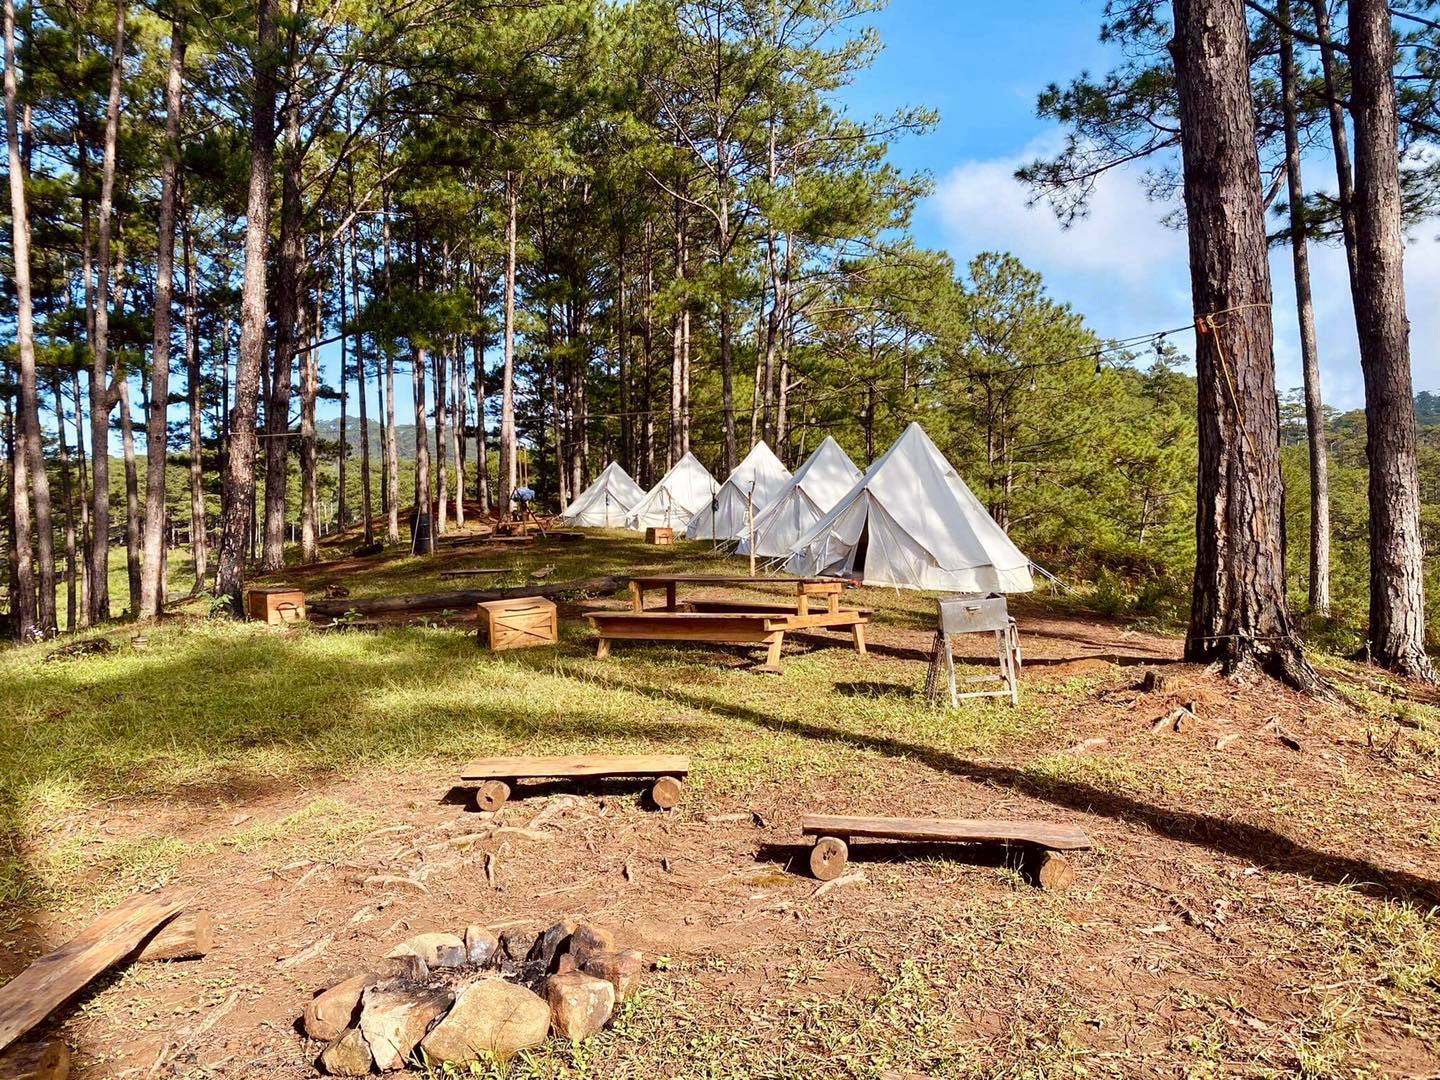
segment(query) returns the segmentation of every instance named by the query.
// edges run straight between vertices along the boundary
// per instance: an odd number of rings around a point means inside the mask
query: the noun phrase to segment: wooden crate
[[[646,531],[646,544],[665,546],[674,545],[674,529],[669,527],[648,527]]]
[[[487,643],[492,651],[552,645],[558,643],[558,617],[556,605],[544,597],[520,597],[479,603],[478,607],[480,618],[479,639],[482,644]]]
[[[305,595],[303,591],[288,587],[252,588],[246,595],[246,608],[248,617],[253,620],[266,622],[271,625],[279,625],[306,620]]]

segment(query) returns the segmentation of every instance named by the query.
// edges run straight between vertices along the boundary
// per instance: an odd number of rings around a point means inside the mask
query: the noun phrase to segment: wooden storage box
[[[664,546],[674,544],[674,529],[669,527],[649,527],[646,531],[646,540],[648,544]]]
[[[521,597],[478,603],[480,622],[478,633],[481,644],[488,643],[491,651],[552,645],[558,643],[558,618],[556,605],[544,597]]]
[[[250,589],[246,595],[248,618],[272,625],[279,625],[306,620],[305,595],[303,591],[287,587]]]

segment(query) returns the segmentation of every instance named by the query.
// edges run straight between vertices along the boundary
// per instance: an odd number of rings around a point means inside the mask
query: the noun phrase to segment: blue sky
[[[1139,182],[1143,167],[1117,172],[1100,182],[1089,218],[1065,231],[1046,205],[1026,206],[1028,192],[1012,178],[1015,166],[1058,144],[1058,128],[1035,117],[1035,97],[1051,81],[1064,81],[1086,69],[1099,73],[1116,62],[1115,52],[1097,42],[1101,0],[1031,0],[1009,4],[963,0],[895,0],[872,19],[886,46],[877,64],[845,91],[845,105],[856,115],[887,112],[906,104],[938,108],[942,121],[930,134],[902,139],[892,149],[892,160],[903,168],[930,172],[937,188],[917,213],[913,230],[921,245],[948,250],[961,265],[985,249],[1008,250],[1044,274],[1052,296],[1072,304],[1103,337],[1126,337],[1191,321],[1185,235],[1159,223],[1169,206],[1149,202]],[[1324,391],[1327,402],[1346,410],[1364,403],[1342,252],[1318,247],[1311,253]],[[1440,389],[1440,364],[1432,344],[1440,339],[1440,250],[1433,225],[1413,236],[1406,262],[1416,389]],[[1275,296],[1277,384],[1282,390],[1301,385],[1288,249],[1272,256]],[[1328,156],[1307,162],[1307,185],[1316,186],[1334,169]],[[1188,350],[1182,335],[1174,343]]]

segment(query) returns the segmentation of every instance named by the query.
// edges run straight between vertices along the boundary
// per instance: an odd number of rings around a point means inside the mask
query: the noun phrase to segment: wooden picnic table
[[[810,597],[824,598],[829,614],[839,613],[841,592],[848,582],[842,579],[814,577],[769,577],[730,575],[676,574],[632,577],[629,584],[633,612],[643,612],[645,592],[663,589],[666,595],[665,610],[678,610],[678,589],[680,585],[693,586],[769,587],[780,586],[793,590],[794,602],[790,605],[797,616],[808,616]],[[755,609],[758,605],[731,605],[725,610]]]
[[[784,637],[789,631],[819,629],[849,631],[858,654],[865,655],[865,629],[870,613],[868,609],[840,607],[840,598],[847,581],[833,578],[790,578],[717,575],[680,574],[639,576],[630,580],[631,610],[627,612],[589,612],[586,617],[598,631],[596,658],[608,657],[612,640],[678,640],[741,644],[762,644],[768,647],[767,660],[758,670],[777,673]],[[791,597],[776,597],[776,604],[718,599],[681,601],[677,594],[680,586],[780,586],[793,591]],[[667,598],[664,608],[645,608],[644,603],[647,591],[664,589]],[[812,598],[823,600],[825,605],[817,611],[810,608]]]

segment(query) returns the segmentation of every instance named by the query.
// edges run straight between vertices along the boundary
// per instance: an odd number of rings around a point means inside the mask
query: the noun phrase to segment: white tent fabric
[[[1027,557],[1018,550],[917,423],[912,423],[889,450],[872,464],[858,484],[798,542],[787,567],[795,574],[859,577],[865,584],[963,593],[1024,592],[1034,588]]]
[[[708,504],[718,486],[711,475],[692,453],[687,452],[643,499],[633,507],[625,522],[625,528],[643,530],[650,527],[669,527],[680,529],[704,506]]]
[[[645,491],[635,482],[618,462],[611,461],[592,484],[577,496],[561,515],[561,519],[566,525],[585,527],[620,527],[629,513],[645,496]]]
[[[720,487],[713,499],[702,507],[686,526],[686,536],[693,540],[733,540],[743,535],[747,527],[751,511],[757,516],[770,505],[791,479],[791,474],[764,441],[759,441]]]
[[[788,556],[795,549],[797,541],[847,494],[861,478],[861,472],[831,435],[826,437],[769,505],[756,516],[754,524],[755,552],[760,557],[777,558]],[[750,554],[749,537],[742,532],[737,554]]]

